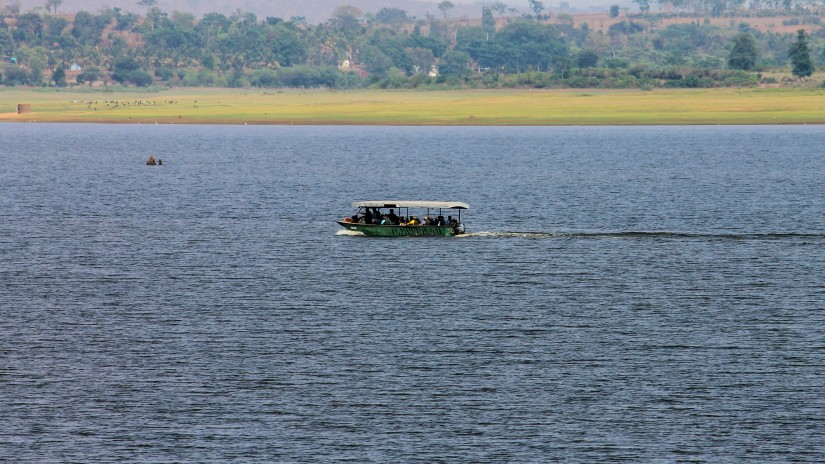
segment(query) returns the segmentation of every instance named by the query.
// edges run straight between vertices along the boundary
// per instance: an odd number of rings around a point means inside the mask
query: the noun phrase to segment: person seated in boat
[[[399,217],[395,214],[393,209],[390,209],[388,216],[387,214],[387,219],[389,219],[389,223],[393,224],[394,225],[399,225],[400,221]]]
[[[443,216],[439,215],[436,220],[436,225],[440,227],[442,227],[445,225],[445,221]]]
[[[454,218],[452,216],[448,216],[447,221],[447,225],[451,227],[455,227],[458,225],[458,221]]]
[[[365,224],[373,224],[373,217],[372,213],[369,208],[365,208],[365,212],[363,218]]]
[[[375,225],[381,224],[381,223],[383,216],[378,208],[373,208],[373,224],[377,224]]]

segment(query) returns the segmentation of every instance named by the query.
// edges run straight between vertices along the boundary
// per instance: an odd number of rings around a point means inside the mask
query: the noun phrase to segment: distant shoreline
[[[367,91],[204,89],[177,88],[152,92],[90,91],[15,89],[0,89],[0,122],[146,124],[309,125],[475,126],[730,125],[825,124],[825,88],[805,89],[658,89],[650,91],[585,89],[538,90]],[[17,114],[17,104],[31,105],[32,113]]]

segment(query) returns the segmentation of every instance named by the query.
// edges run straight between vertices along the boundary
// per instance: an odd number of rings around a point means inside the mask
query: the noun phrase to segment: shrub
[[[168,67],[161,67],[163,68],[156,69],[155,72],[155,76],[159,77],[162,80],[166,81],[170,80],[174,77],[174,73],[172,69]]]
[[[127,81],[139,87],[146,87],[150,85],[154,82],[154,78],[147,72],[140,69],[129,71],[126,75],[126,81]]]
[[[100,79],[103,75],[103,71],[99,68],[95,66],[86,66],[81,73],[77,75],[76,79],[76,83],[81,84],[87,81],[90,85],[94,82]]]
[[[270,69],[258,69],[253,72],[249,80],[250,84],[254,87],[274,87],[278,85],[278,74],[274,71]]]
[[[17,66],[7,67],[6,69],[4,78],[3,83],[8,86],[23,85],[28,84],[30,79],[30,74],[25,70]]]

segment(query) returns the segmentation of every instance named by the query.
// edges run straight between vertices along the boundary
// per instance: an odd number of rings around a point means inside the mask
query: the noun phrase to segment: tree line
[[[339,7],[328,21],[312,25],[298,18],[259,17],[239,11],[231,16],[211,12],[199,18],[181,11],[164,12],[150,0],[140,0],[147,9],[145,16],[108,7],[95,14],[81,10],[72,17],[53,14],[60,0],[50,0],[46,11],[19,13],[5,11],[0,26],[0,82],[6,85],[65,86],[108,81],[131,86],[170,85],[240,87],[418,88],[435,87],[603,87],[607,88],[744,86],[759,84],[761,71],[786,69],[790,63],[795,76],[804,78],[812,74],[818,61],[825,60],[823,30],[817,26],[813,35],[801,29],[795,34],[758,31],[741,21],[722,26],[698,18],[689,23],[667,24],[661,15],[641,14],[619,17],[618,8],[609,11],[618,20],[597,29],[561,13],[551,19],[540,0],[531,1],[532,14],[516,15],[500,1],[481,7],[480,21],[450,20],[447,14],[452,4],[446,0],[438,5],[443,17],[411,18],[402,9],[386,7],[371,15],[350,6]]]

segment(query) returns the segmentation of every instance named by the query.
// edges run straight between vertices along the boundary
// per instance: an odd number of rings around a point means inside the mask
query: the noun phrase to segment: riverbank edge
[[[421,92],[296,90],[252,91],[241,89],[178,89],[149,92],[0,90],[0,122],[36,123],[174,124],[259,125],[484,126],[609,126],[670,125],[742,125],[825,124],[825,89],[690,89],[645,91],[588,89],[562,90],[463,90]],[[12,110],[21,104],[30,105],[31,112],[19,114]]]

